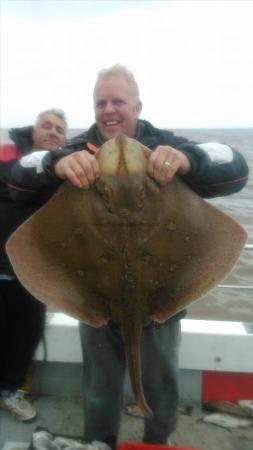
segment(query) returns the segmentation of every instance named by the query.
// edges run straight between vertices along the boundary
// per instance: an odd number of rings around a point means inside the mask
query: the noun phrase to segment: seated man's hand
[[[182,175],[188,173],[190,169],[190,163],[189,159],[185,155],[185,154],[178,150],[166,145],[167,146],[158,146],[152,153],[149,159],[148,167],[148,171],[149,175],[162,185],[165,185],[169,183],[177,172]]]
[[[100,175],[100,171],[97,159],[86,151],[82,150],[77,152],[76,152],[62,158],[57,161],[54,167],[55,174],[60,178],[69,180],[73,185],[77,187],[86,189],[90,187]]]

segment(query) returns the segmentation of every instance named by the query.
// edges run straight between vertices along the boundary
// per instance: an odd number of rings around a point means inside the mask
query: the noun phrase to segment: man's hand
[[[86,151],[82,150],[64,157],[57,161],[54,167],[55,174],[60,178],[69,180],[75,187],[81,188],[88,189],[95,181],[100,175],[100,171],[97,159]]]
[[[167,146],[158,146],[152,153],[149,159],[148,166],[148,174],[152,177],[162,185],[165,185],[169,183],[177,172],[182,175],[188,173],[191,167],[189,159],[185,155],[185,154],[174,148],[166,145]]]

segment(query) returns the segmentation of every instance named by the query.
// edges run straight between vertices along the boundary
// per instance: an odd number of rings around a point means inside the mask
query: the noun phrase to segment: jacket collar
[[[16,144],[21,153],[25,154],[31,151],[32,145],[33,145],[32,134],[33,130],[33,126],[25,126],[27,127],[13,128],[9,131],[9,136],[12,141]]]

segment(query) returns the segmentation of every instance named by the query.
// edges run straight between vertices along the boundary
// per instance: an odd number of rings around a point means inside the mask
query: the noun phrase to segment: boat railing
[[[253,290],[253,285],[247,284],[249,285],[242,285],[224,284],[220,284],[219,283],[218,288],[223,288],[240,289],[244,289]],[[253,244],[247,244],[244,246],[244,250],[249,251],[253,251]],[[252,268],[253,270],[253,267]]]

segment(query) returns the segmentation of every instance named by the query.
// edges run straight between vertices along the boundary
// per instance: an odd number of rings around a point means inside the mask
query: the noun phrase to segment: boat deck
[[[229,430],[216,425],[202,422],[203,413],[201,407],[203,399],[203,386],[202,379],[204,371],[239,373],[252,376],[253,370],[253,359],[248,357],[252,353],[253,333],[253,323],[233,323],[187,320],[182,320],[182,340],[180,354],[180,375],[179,380],[182,405],[180,411],[177,429],[171,437],[172,444],[178,447],[191,448],[201,450],[253,450],[253,426],[247,429],[237,429]],[[7,413],[0,410],[0,450],[28,450],[34,430],[38,427],[46,428],[49,432],[59,435],[68,435],[74,437],[82,437],[83,422],[80,393],[81,389],[82,363],[77,321],[67,316],[57,313],[49,313],[44,342],[39,346],[31,372],[32,377],[31,398],[38,412],[38,417],[31,423],[19,423]],[[123,411],[119,438],[119,442],[126,441],[141,442],[143,429],[143,419],[130,416]],[[133,401],[126,382],[126,402]],[[190,415],[185,415],[185,407],[192,410]]]
[[[33,432],[38,427],[47,428],[50,432],[62,435],[69,435],[74,437],[78,437],[82,435],[83,423],[81,408],[81,401],[79,396],[44,396],[32,397],[38,412],[38,417],[34,422],[25,424],[18,422],[6,412],[0,411],[0,446],[1,450],[27,450],[31,442]],[[191,414],[180,413],[177,431],[171,437],[173,446],[194,448],[202,450],[252,450],[253,446],[253,427],[245,430],[239,429],[231,431],[214,425],[204,423],[201,419],[203,414],[198,405],[191,405],[193,408]],[[119,441],[140,441],[142,436],[143,428],[143,418],[132,417],[123,411]]]

